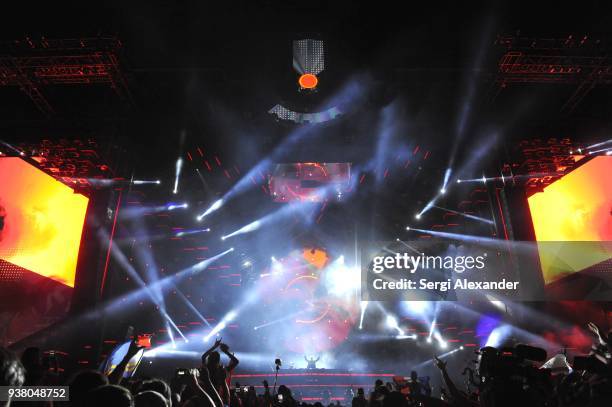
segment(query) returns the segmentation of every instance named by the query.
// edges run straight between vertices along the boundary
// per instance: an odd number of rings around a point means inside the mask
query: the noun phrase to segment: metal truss
[[[122,46],[121,42],[115,38],[94,38],[49,40],[44,38],[38,41],[29,39],[3,44],[0,48],[0,86],[16,86],[29,96],[41,112],[47,116],[51,116],[55,112],[40,90],[43,86],[60,85],[75,85],[108,84],[125,103],[132,104],[132,98],[119,64],[119,57]]]
[[[612,84],[612,58],[607,55],[608,45],[601,41],[591,39],[586,36],[578,38],[570,37],[563,39],[538,39],[518,37],[501,37],[497,39],[497,45],[504,47],[506,50],[499,60],[497,76],[495,80],[496,88],[494,97],[503,89],[514,83],[545,83],[568,84],[576,85],[575,91],[562,107],[562,111],[571,112],[593,88],[599,85],[607,85]]]

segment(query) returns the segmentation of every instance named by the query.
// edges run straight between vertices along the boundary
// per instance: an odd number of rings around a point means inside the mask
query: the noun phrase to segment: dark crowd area
[[[485,347],[476,352],[477,366],[475,370],[467,367],[463,370],[463,377],[452,378],[447,369],[447,363],[437,357],[433,359],[442,377],[443,386],[437,389],[420,380],[415,370],[404,383],[376,380],[370,388],[347,389],[345,404],[355,407],[420,406],[477,406],[488,407],[511,406],[549,406],[553,407],[586,406],[612,406],[612,331],[605,335],[594,323],[587,324],[595,339],[588,355],[576,356],[570,364],[562,353],[543,365],[533,361],[546,359],[546,352],[542,349],[520,344],[510,348]],[[322,402],[308,403],[293,394],[291,388],[279,382],[271,386],[267,381],[263,381],[263,392],[257,392],[254,386],[242,388],[232,379],[232,373],[239,363],[227,344],[218,339],[202,356],[201,367],[194,369],[177,368],[173,378],[138,377],[130,374],[130,361],[140,350],[137,341],[132,342],[126,355],[116,366],[105,373],[95,370],[63,372],[43,357],[43,352],[37,348],[27,348],[20,357],[6,349],[0,347],[0,386],[69,386],[69,401],[55,401],[35,402],[9,400],[5,405],[25,405],[36,406],[61,405],[103,407],[184,407],[208,406],[212,407],[323,406]],[[224,365],[220,354],[225,354],[230,362]],[[340,406],[340,401],[329,401],[325,404]]]

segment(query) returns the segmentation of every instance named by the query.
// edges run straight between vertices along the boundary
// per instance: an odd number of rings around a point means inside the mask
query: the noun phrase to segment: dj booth
[[[378,378],[384,382],[392,382],[395,375],[391,373],[355,372],[343,370],[323,369],[281,369],[276,376],[275,371],[256,373],[236,373],[232,375],[232,386],[243,388],[254,385],[258,393],[263,392],[263,380],[267,381],[272,392],[276,378],[276,388],[281,385],[285,385],[291,389],[293,396],[296,400],[329,402],[333,401],[350,402],[353,394],[357,395],[357,389],[361,387],[367,394],[373,387],[375,382]]]

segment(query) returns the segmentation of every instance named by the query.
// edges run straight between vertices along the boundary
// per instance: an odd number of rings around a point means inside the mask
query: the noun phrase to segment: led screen
[[[82,231],[89,199],[75,192],[70,188],[27,162],[17,157],[0,158],[0,259],[19,267],[70,287],[74,287],[76,266]]]
[[[608,260],[611,256],[609,243],[612,239],[612,156],[598,156],[572,171],[537,193],[528,198],[528,202],[538,243],[539,255],[545,282],[549,283],[567,275]]]

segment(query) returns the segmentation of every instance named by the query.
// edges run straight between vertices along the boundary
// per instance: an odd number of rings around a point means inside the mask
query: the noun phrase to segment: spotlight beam
[[[437,356],[437,358],[442,360],[448,358],[449,356],[462,350],[461,347],[459,347],[447,352]],[[433,364],[433,359],[429,359],[413,367],[413,371],[419,368],[422,368],[430,364]]]
[[[467,235],[455,233],[444,232],[431,230],[421,229],[410,226],[406,230],[415,231],[422,233],[429,234],[433,236],[437,236],[454,240],[474,242],[494,247],[502,247],[503,245],[512,244],[516,248],[523,248],[529,250],[533,250],[533,247],[529,243],[519,242],[518,241],[510,242],[505,240],[473,235]]]
[[[600,147],[600,146],[612,143],[612,139],[609,139],[609,140],[601,142],[591,145],[586,148],[588,150],[590,150],[594,148]]]
[[[607,152],[612,151],[612,147],[607,147],[602,149],[591,151],[589,151],[588,154],[591,155],[599,153]]]
[[[314,205],[319,205],[316,203],[305,201],[298,201],[290,203],[284,205],[279,209],[264,216],[244,226],[233,232],[221,237],[221,241],[235,236],[252,232],[257,230],[264,226],[278,221],[286,217],[296,213],[300,213],[305,216],[306,216],[308,212]]]
[[[395,240],[401,243],[407,248],[413,252],[419,255],[423,254],[419,251],[419,250],[408,244],[402,240],[398,238]]]
[[[223,198],[219,199],[212,204],[209,208],[196,218],[199,222],[200,221],[205,217],[222,207],[225,201]]]
[[[452,213],[468,218],[474,220],[485,223],[493,225],[494,221],[484,218],[469,214],[467,214],[450,209],[437,206],[434,205],[435,208]]]
[[[366,311],[368,307],[369,303],[369,301],[361,301],[360,304],[360,312],[359,329],[361,330],[363,327],[363,323]]]
[[[292,132],[278,145],[273,150],[267,157],[263,159],[250,169],[231,189],[226,192],[220,200],[221,204],[216,207],[211,206],[198,220],[199,220],[219,209],[223,204],[253,187],[252,179],[256,179],[269,168],[281,157],[297,145],[307,140],[310,140],[320,135],[316,127],[308,124],[305,124],[298,127]],[[359,77],[350,79],[338,92],[322,104],[322,108],[315,111],[325,110],[331,107],[352,104],[364,93],[367,82],[364,78]]]
[[[111,311],[131,305],[138,301],[152,289],[159,287],[162,292],[174,286],[187,277],[196,273],[202,271],[224,256],[232,252],[235,249],[231,248],[214,256],[182,270],[175,274],[164,278],[146,287],[134,291],[128,294],[128,295],[113,302],[107,306],[107,310]]]
[[[189,205],[186,203],[169,203],[165,205],[150,206],[142,207],[134,207],[124,208],[119,214],[119,218],[123,220],[126,219],[131,219],[157,213],[168,211],[172,211],[178,209],[186,209]]]
[[[174,290],[178,293],[179,297],[190,310],[203,322],[207,325],[207,326],[212,328],[212,326],[193,304],[176,285],[172,284],[174,285]]]
[[[173,194],[177,194],[178,192],[179,181],[182,167],[183,166],[183,162],[182,158],[178,158],[176,164],[175,178],[174,183]]]
[[[305,311],[306,310],[302,310],[297,312],[296,312],[281,318],[256,326],[253,327],[254,330],[258,330],[262,328],[268,327],[294,318],[304,313]]]

